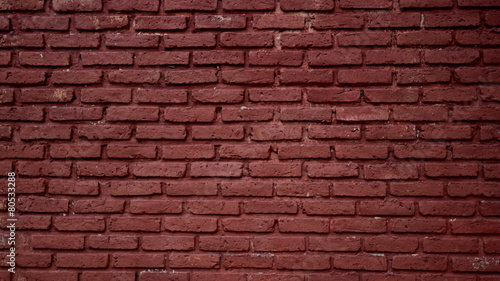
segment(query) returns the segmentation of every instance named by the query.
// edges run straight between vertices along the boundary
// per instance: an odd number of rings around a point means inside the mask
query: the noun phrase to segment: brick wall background
[[[0,138],[1,210],[6,211],[6,173],[16,171],[18,200],[17,273],[9,277],[6,266],[7,232],[1,234],[2,262],[0,280],[77,281],[224,281],[228,280],[269,281],[489,281],[500,280],[500,166],[499,162],[500,78],[500,1],[489,0],[161,0],[0,0]],[[1,224],[5,231],[7,217],[2,215]]]

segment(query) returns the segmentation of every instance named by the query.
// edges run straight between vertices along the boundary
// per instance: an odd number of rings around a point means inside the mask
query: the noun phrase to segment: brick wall
[[[17,172],[17,274],[7,275],[7,231],[2,232],[0,280],[39,281],[231,281],[324,281],[499,281],[500,268],[500,145],[500,86],[500,1],[489,0],[162,0],[0,0],[0,134],[1,210],[7,211],[7,172]],[[6,231],[7,217],[2,215],[1,225]]]

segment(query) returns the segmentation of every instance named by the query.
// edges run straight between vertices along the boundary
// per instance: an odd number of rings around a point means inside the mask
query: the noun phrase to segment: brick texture
[[[500,0],[0,0],[0,160],[1,260],[0,281],[383,281],[499,281],[500,265]],[[17,212],[16,275],[7,275],[7,172],[16,172]]]

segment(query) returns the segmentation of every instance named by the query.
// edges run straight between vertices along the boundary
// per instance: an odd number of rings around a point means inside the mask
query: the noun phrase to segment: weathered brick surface
[[[498,281],[500,272],[500,67],[500,2],[496,0],[0,0],[0,211],[7,211],[7,172],[17,172],[17,273],[6,275],[6,254],[2,251],[0,281],[324,281]],[[7,250],[7,235],[0,234],[0,249]],[[7,219],[2,213],[0,227],[6,231]]]

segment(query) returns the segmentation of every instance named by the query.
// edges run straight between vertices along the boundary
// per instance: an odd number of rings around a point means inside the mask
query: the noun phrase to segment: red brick
[[[108,79],[111,83],[134,84],[158,84],[160,79],[160,72],[156,71],[142,70],[117,70],[108,72]],[[158,57],[161,59],[161,56]]]
[[[55,217],[53,221],[53,225],[56,230],[61,231],[105,231],[105,220],[103,216],[97,217],[73,216],[69,216],[67,217]]]
[[[33,177],[38,177],[42,176],[49,177],[71,177],[71,168],[72,164],[70,162],[56,161],[52,162],[46,161],[31,162],[25,161],[19,161],[17,167],[18,165],[18,173],[21,175]]]
[[[254,1],[250,2],[242,0],[224,0],[222,4],[223,4],[223,9],[226,10],[273,10],[275,7],[275,0],[264,0]]]
[[[111,258],[111,265],[116,268],[165,268],[165,256],[162,254],[114,254]]]
[[[456,159],[500,159],[499,147],[494,145],[454,145],[453,148],[453,158]]]
[[[157,153],[156,150],[156,146],[152,145],[142,145],[132,144],[128,145],[116,144],[108,144],[106,148],[108,158],[133,158],[137,159],[142,158],[156,158]]]
[[[457,272],[496,272],[500,271],[500,260],[495,257],[477,257],[473,258],[467,257],[452,257],[452,271]],[[496,4],[491,3],[494,5]]]
[[[70,65],[70,54],[61,52],[19,52],[19,64],[27,66],[66,66]]]
[[[110,250],[114,249],[119,250],[130,250],[137,249],[138,244],[138,240],[136,236],[114,235],[90,235],[88,239],[88,244],[91,249],[103,249]]]
[[[103,125],[99,126],[89,125],[84,125],[82,126],[78,126],[76,133],[79,137],[84,138],[90,140],[118,139],[128,139],[131,137],[131,133],[132,129],[126,125]]]
[[[371,28],[406,28],[419,27],[421,20],[421,15],[418,13],[376,13],[368,15],[368,27]]]
[[[242,177],[242,163],[234,162],[199,162],[191,164],[190,175],[193,177]]]
[[[152,200],[131,200],[130,203],[130,212],[134,214],[178,214],[182,213],[182,203],[179,201],[174,201]]]
[[[166,189],[167,187],[166,194],[169,196],[197,196],[195,195],[204,196],[213,196],[217,195],[218,188],[217,183],[213,182],[201,182],[198,181],[194,182],[172,182],[166,183]]]
[[[500,176],[500,165],[496,164],[484,164],[483,167],[484,173],[484,177],[487,179],[498,179]]]
[[[361,130],[359,126],[345,125],[334,125],[332,126],[309,126],[307,129],[309,138],[316,139],[361,139]]]
[[[217,219],[209,218],[210,219],[205,218],[195,217],[167,217],[163,219],[163,228],[168,231],[173,232],[216,232],[218,227],[217,223]]]
[[[252,126],[249,134],[252,140],[259,141],[284,140],[298,140],[302,138],[302,126],[273,126],[261,125],[259,126]]]
[[[390,184],[390,194],[397,196],[436,196],[436,197],[444,195],[444,183],[432,182],[396,182]]]
[[[500,109],[499,107],[491,106],[483,106],[482,107],[462,106],[455,106],[453,112],[453,119],[456,120],[470,121],[475,120],[491,121],[495,121],[499,119],[499,115]]]
[[[423,240],[423,248],[424,252],[429,253],[477,253],[479,246],[479,239],[470,239],[442,238],[427,238]]]
[[[494,239],[486,239],[484,240],[484,244],[485,252],[488,253],[499,253],[500,251],[500,240],[496,239],[492,238]]]
[[[132,100],[132,96],[131,91],[119,88],[104,88],[106,89],[98,88],[90,88],[86,89],[82,89],[80,93],[80,98],[81,102],[86,103],[130,103]]]
[[[428,64],[469,64],[473,63],[478,60],[480,55],[478,51],[472,50],[457,49],[445,48],[447,49],[429,50],[425,50],[425,62]]]
[[[220,42],[221,46],[226,47],[271,47],[274,45],[273,38],[273,34],[268,32],[248,33],[231,33],[220,33]]]
[[[464,197],[472,195],[475,196],[498,197],[500,194],[498,191],[499,184],[492,182],[485,183],[487,182],[449,182],[447,188],[447,193],[452,197]]]
[[[46,73],[42,71],[17,70],[16,70],[8,70],[0,72],[0,84],[24,85],[30,85],[45,84],[46,80]]]
[[[193,63],[196,65],[219,65],[223,64],[234,65],[239,65],[244,64],[245,59],[244,58],[244,52],[236,51],[194,51],[193,54]]]
[[[23,103],[62,103],[71,102],[74,98],[74,91],[71,89],[65,89],[59,88],[61,89],[22,89],[18,96],[17,95],[17,100]]]
[[[475,202],[451,202],[429,201],[422,201],[418,203],[419,205],[419,210],[422,215],[437,216],[472,216],[475,212],[476,206]]]
[[[232,122],[249,121],[253,122],[262,121],[271,121],[274,115],[274,108],[258,107],[253,108],[241,107],[237,108],[231,107],[226,107],[222,109],[221,115],[224,122]]]
[[[468,220],[462,219],[464,220],[457,220],[451,221],[451,228],[453,234],[497,234],[499,233],[499,225],[498,221],[494,220]]]
[[[221,251],[225,252],[230,251],[248,251],[250,246],[250,241],[248,237],[225,236],[223,237],[200,237],[199,246],[201,251]]]
[[[467,1],[463,0],[459,0],[458,2],[458,6],[461,7],[499,7],[499,3],[495,2],[497,1],[489,0],[469,0]]]
[[[135,57],[136,62],[139,66],[160,65],[189,65],[189,52],[138,52]],[[156,79],[156,75],[151,72],[146,72],[147,76],[154,76]]]
[[[452,40],[452,36],[451,32],[447,31],[429,31],[410,31],[402,32],[397,34],[397,46],[420,46],[422,45],[427,46],[440,46],[447,45],[451,44]]]
[[[447,150],[445,145],[437,145],[422,143],[424,144],[417,144],[395,145],[394,148],[394,154],[396,158],[401,159],[411,158],[418,159],[445,159],[447,155]]]
[[[84,246],[84,235],[70,235],[62,234],[56,235],[40,234],[38,235],[32,235],[31,237],[32,247],[35,249],[58,249],[63,250],[61,249],[72,250],[83,250]]]
[[[305,18],[301,15],[288,15],[285,14],[281,15],[257,15],[253,16],[253,26],[257,29],[303,29],[305,24]],[[282,4],[282,9],[286,10],[287,1]]]
[[[60,125],[58,126],[25,126],[20,128],[19,135],[22,140],[67,140],[71,139],[71,127],[64,125]]]
[[[488,11],[485,16],[485,21],[486,25],[491,26],[500,26],[500,19],[499,21],[500,16],[500,12],[498,11],[492,10],[494,11]]]
[[[7,1],[3,1],[2,5],[0,6],[0,10],[5,11],[32,11],[43,10],[44,5],[44,1],[42,0],[31,0],[19,2],[20,1],[5,0]]]
[[[351,270],[359,270],[382,271],[387,271],[387,259],[385,256],[367,255],[361,255],[357,256],[351,255],[338,255],[334,257],[333,267],[338,269]]]
[[[313,15],[311,22],[311,26],[318,30],[329,29],[361,29],[364,24],[364,20],[362,16],[354,14],[353,15],[349,14],[339,14],[332,15]]]
[[[426,255],[418,254],[416,255],[404,255],[394,256],[392,260],[392,266],[394,269],[411,270],[422,270],[445,271],[447,268],[447,256],[430,255]]]
[[[265,162],[251,162],[248,167],[249,172],[250,176],[255,177],[300,177],[302,174],[301,166],[300,163],[287,163]]]
[[[148,162],[144,163],[130,164],[131,173],[137,177],[154,177],[175,178],[179,178],[185,176],[186,166],[184,163],[179,163]]]
[[[240,211],[239,202],[234,202],[216,201],[212,200],[210,201],[189,201],[184,203],[184,207],[188,212],[192,214],[203,215],[239,215]]]
[[[62,34],[49,34],[47,38],[47,45],[53,48],[97,48],[100,46],[101,38],[100,34],[87,33],[85,34],[68,34],[70,35]]]
[[[182,30],[187,28],[187,18],[184,16],[137,16],[134,20],[134,26],[135,30]]]
[[[152,139],[156,140],[163,139],[177,140],[181,140],[186,138],[186,131],[184,126],[136,126],[136,139]]]
[[[419,107],[397,107],[393,108],[393,116],[394,120],[399,121],[444,121],[448,120],[448,111],[446,107],[442,106],[421,106]]]
[[[254,69],[238,69],[236,70],[223,70],[221,75],[223,83],[230,84],[270,84],[274,83],[274,70],[268,70],[260,69],[262,70]]]
[[[172,253],[169,257],[169,266],[172,268],[219,268],[220,264],[220,256],[217,254],[180,254]]]
[[[475,100],[477,97],[477,93],[475,89],[471,88],[454,88],[448,87],[450,88],[432,88],[424,89],[422,101],[425,102],[435,103],[454,102],[469,102]]]
[[[392,41],[391,34],[388,32],[368,32],[364,33],[358,32],[344,32],[337,34],[337,39],[339,46],[345,47],[352,46],[356,46],[360,47],[365,46],[389,46]]]
[[[341,51],[335,50],[337,51],[312,51],[308,52],[307,57],[308,62],[310,66],[323,66],[336,65],[334,66],[341,65],[362,65],[362,55],[360,51],[351,50],[347,51]]]
[[[332,121],[332,111],[330,108],[318,107],[307,107],[303,108],[281,108],[280,113],[280,121],[307,121],[324,122],[328,123]]]
[[[222,196],[227,197],[231,197],[235,196],[242,197],[240,196],[249,197],[272,197],[273,193],[273,184],[269,182],[249,181],[243,182],[223,182],[220,184],[221,188],[221,192]]]
[[[102,71],[94,70],[71,70],[65,71],[57,70],[52,73],[51,79],[54,84],[81,84],[79,85],[88,84],[98,84],[102,82],[103,75]]]
[[[103,177],[122,177],[128,175],[128,165],[124,163],[108,162],[79,162],[76,164],[77,170],[77,174],[80,176]]]
[[[246,28],[246,19],[247,19],[245,15],[196,15],[194,23],[196,29],[242,29]]]
[[[296,51],[249,51],[249,65],[272,65],[293,66],[299,66],[302,64],[303,56],[302,52]]]
[[[418,179],[418,173],[417,166],[412,164],[400,164],[396,165],[390,164],[383,164],[379,165],[376,164],[372,165],[364,165],[364,173],[365,179],[378,179],[382,180],[395,179]]]
[[[279,231],[285,233],[329,233],[329,220],[325,219],[320,219],[298,218],[294,218],[292,219],[278,219],[278,225]]]
[[[255,249],[255,251],[260,252],[284,252],[305,251],[305,242],[304,238],[298,237],[280,238],[282,237],[256,237],[253,242]]]
[[[296,214],[298,210],[296,202],[288,201],[246,201],[243,205],[244,212],[250,214]]]
[[[365,243],[365,250],[372,252],[406,252],[410,253],[415,252],[418,247],[418,240],[413,238],[405,238],[385,236],[380,236],[376,237],[370,237],[364,239]]]
[[[52,262],[52,255],[48,254],[31,254],[27,253],[29,254],[20,254],[17,256],[16,263],[19,267],[39,267],[41,268],[46,267],[50,267],[50,266]]]
[[[220,273],[193,273],[192,272],[190,281],[220,281],[243,281],[247,280],[247,274],[241,273],[225,273],[222,277]]]
[[[330,146],[324,145],[293,145],[281,146],[281,144],[278,148],[278,159],[289,159],[312,158],[327,158],[327,159],[331,157]]]
[[[336,119],[340,121],[354,122],[359,121],[385,121],[389,119],[389,111],[387,108],[375,107],[340,107],[336,109]]]
[[[216,41],[215,34],[170,34],[162,36],[165,44],[165,48],[175,48],[204,47],[215,47]]]
[[[144,250],[158,251],[179,250],[194,250],[195,246],[195,237],[187,236],[169,236],[163,235],[161,236],[144,236],[142,239],[142,243],[141,245]]]
[[[420,51],[415,49],[401,49],[397,50],[368,50],[365,52],[366,56],[366,65],[374,65],[393,64],[397,65],[418,64],[420,63]]]
[[[123,213],[125,201],[121,200],[107,199],[98,199],[96,200],[75,200],[72,208],[75,213]]]
[[[331,268],[330,257],[325,255],[313,255],[301,256],[285,255],[281,255],[276,257],[276,264],[278,269],[299,270],[323,270]]]
[[[335,164],[313,163],[306,164],[307,174],[310,178],[326,178],[349,177],[359,177],[359,169],[358,165],[353,163],[345,164]]]
[[[388,156],[388,146],[360,145],[335,145],[335,157],[339,159],[386,159]]]
[[[108,107],[106,116],[108,121],[157,121],[159,118],[159,109],[151,107]]]
[[[21,158],[42,159],[44,155],[45,146],[41,145],[1,145],[0,150],[1,154],[0,159]]]
[[[111,48],[115,47],[134,48],[149,48],[158,47],[159,43],[159,36],[155,35],[146,35],[142,34],[136,35],[137,34],[132,35],[118,34],[106,34],[106,46]]]
[[[187,91],[179,89],[135,89],[134,92],[134,96],[138,103],[167,103],[178,104],[187,103]]]
[[[131,0],[111,0],[107,2],[108,8],[111,11],[139,11],[154,12],[158,11],[159,7],[159,1],[157,0],[146,0],[148,1],[135,0],[129,1]]]
[[[241,219],[239,218],[235,219],[231,219],[222,219],[222,224],[224,231],[233,232],[255,232],[262,233],[273,232],[274,228],[275,220],[273,219],[259,219],[255,218]]]
[[[192,135],[193,139],[198,140],[242,140],[245,134],[243,126],[233,125],[227,125],[225,126],[192,126]]]
[[[52,6],[55,11],[62,12],[82,12],[97,11],[101,11],[102,9],[102,0],[92,0],[88,1],[80,0],[75,1],[61,0],[54,0],[52,4]]]
[[[150,217],[152,218],[138,217],[126,217],[122,216],[120,217],[112,217],[108,219],[109,225],[108,230],[115,232],[124,231],[153,232],[160,232],[160,218],[156,218]]]
[[[86,271],[81,273],[80,278],[81,281],[102,281],[115,280],[130,281],[134,281],[136,277],[134,272],[121,272],[117,271],[109,272],[104,272],[98,271],[94,272],[90,271]]]
[[[386,196],[387,185],[382,182],[338,182],[333,184],[332,194],[335,196],[363,197],[382,197]]]
[[[429,163],[424,165],[425,175],[429,177],[477,177],[478,173],[478,164],[460,163],[447,164],[435,163]]]
[[[215,157],[214,145],[204,144],[202,145],[175,145],[163,146],[162,150],[164,159],[211,159]]]
[[[117,15],[113,16],[76,16],[74,21],[76,29],[83,30],[98,30],[115,29],[119,29],[126,28],[129,22],[128,16],[124,15]]]
[[[268,145],[221,145],[219,151],[219,155],[221,158],[234,159],[268,159],[270,154],[271,147]]]
[[[215,108],[206,107],[204,108],[190,108],[170,107],[165,109],[164,113],[164,117],[166,121],[175,122],[211,122],[215,121]]]
[[[97,145],[79,144],[75,145],[65,144],[54,144],[50,146],[50,156],[53,158],[101,158],[101,146]]]
[[[240,254],[236,255],[230,254],[232,255],[225,255],[224,257],[223,266],[226,268],[271,268],[273,264],[273,255],[249,254]]]
[[[443,8],[452,7],[453,5],[453,1],[451,0],[401,0],[400,3],[400,7],[403,8]]]
[[[447,226],[446,220],[432,219],[433,220],[427,219],[397,219],[392,222],[391,227],[392,232],[399,233],[445,233]]]
[[[353,0],[341,0],[340,3],[340,7],[343,9],[388,9],[392,8],[392,1],[388,0],[370,0],[362,2],[357,1]]]
[[[470,45],[491,46],[496,47],[500,41],[498,37],[496,32],[489,30],[457,30],[455,35],[455,39],[458,45],[463,45],[467,46]]]
[[[1,89],[0,92],[0,104],[3,103],[12,103],[14,100],[14,90],[12,89]]]
[[[99,185],[97,181],[84,181],[74,182],[70,180],[50,180],[48,186],[48,191],[50,194],[73,195],[99,195]]]
[[[331,32],[310,32],[308,33],[285,33],[281,34],[279,39],[281,47],[292,48],[320,47],[329,47],[333,46],[333,40]]]
[[[110,183],[110,192],[111,196],[139,196],[160,194],[162,193],[161,184],[160,182],[130,181],[114,181]]]
[[[303,203],[302,210],[306,215],[355,215],[355,202],[343,201],[333,205],[326,201],[314,200],[316,201],[308,201]]]
[[[496,87],[482,87],[481,89],[480,87],[481,96],[481,100],[489,102],[489,101],[493,102],[496,101],[500,101],[500,92],[498,88]]]
[[[44,42],[43,38],[41,34],[36,34],[32,33],[34,34],[24,34],[14,35],[6,34],[1,36],[0,39],[0,47],[6,48],[13,47],[42,47],[44,46]]]
[[[167,84],[197,84],[216,83],[218,80],[217,75],[217,71],[214,69],[198,69],[196,70],[185,70],[171,71],[167,71],[165,75],[165,79]]]

